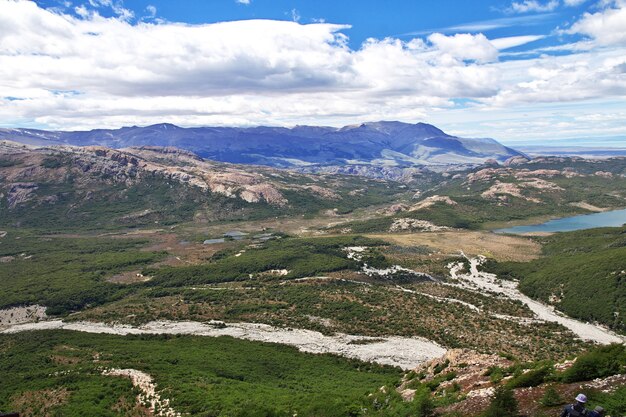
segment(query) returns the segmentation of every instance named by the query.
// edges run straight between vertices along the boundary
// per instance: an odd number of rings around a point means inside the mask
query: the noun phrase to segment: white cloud
[[[571,7],[578,6],[586,2],[588,0],[564,0],[564,4]]]
[[[251,2],[251,0],[235,0],[237,4],[238,3],[240,4],[249,5]]]
[[[299,22],[301,18],[301,16],[298,11],[297,9],[293,8],[290,12],[291,20],[295,22]]]
[[[593,13],[585,13],[581,19],[574,23],[570,29],[565,33],[576,34],[582,34],[593,38],[595,42],[601,45],[626,45],[626,1],[622,1],[618,0],[606,9]]]
[[[531,116],[544,117],[546,107],[556,103],[583,103],[587,100],[625,99],[626,95],[626,54],[618,42],[596,51],[592,46],[571,55],[498,62],[498,51],[541,39],[541,34],[490,40],[481,34],[433,34],[424,39],[369,39],[356,49],[350,49],[343,31],[347,26],[326,23],[304,24],[288,21],[250,20],[198,25],[164,22],[131,24],[122,17],[104,18],[88,4],[77,17],[44,10],[32,1],[0,0],[0,119],[6,125],[24,124],[68,129],[143,125],[167,121],[183,125],[271,125],[318,124],[337,125],[377,119],[432,122],[455,128],[453,120],[469,120],[455,129],[471,133],[470,123],[473,119],[488,122],[517,108],[527,108],[525,115],[515,114],[506,122],[514,129]],[[478,129],[481,136],[514,137],[514,132],[485,125]],[[572,27],[600,42],[602,30],[582,29],[588,14]],[[471,108],[456,110],[458,97],[476,102]],[[571,120],[575,126],[584,126],[583,120]],[[114,4],[106,0],[92,0],[97,4]],[[616,11],[616,5],[597,13]]]
[[[605,51],[589,52],[564,56],[547,56],[535,59],[522,61],[513,61],[500,64],[501,68],[508,74],[515,74],[516,79],[510,79],[507,86],[501,89],[498,94],[487,100],[491,104],[501,106],[508,106],[523,103],[543,103],[577,101],[614,97],[626,97],[626,55],[623,50],[603,50]]]
[[[510,7],[507,11],[514,13],[543,12],[550,12],[555,10],[560,4],[560,0],[550,0],[544,3],[538,0],[524,0],[520,2],[513,2]]]
[[[157,8],[153,5],[147,5],[145,9],[148,13],[148,17],[150,18],[154,18],[155,17],[157,12]]]
[[[434,32],[447,33],[472,32],[482,32],[500,28],[511,27],[528,27],[542,24],[549,19],[554,17],[555,13],[544,13],[541,14],[517,16],[513,16],[494,19],[480,21],[476,21],[435,29],[429,29],[405,33],[399,36],[413,36],[430,34]]]
[[[517,36],[501,38],[493,39],[489,41],[493,46],[499,50],[503,50],[527,44],[545,38],[545,35],[525,35],[521,36]]]
[[[124,7],[123,0],[88,0],[90,5],[95,8],[109,8],[117,15],[120,20],[129,21],[134,18],[134,14],[131,10]]]
[[[453,57],[464,60],[474,60],[480,62],[485,62],[496,61],[498,54],[497,50],[483,34],[474,35],[468,34],[456,34],[452,36],[448,36],[438,33],[434,33],[427,38],[439,51],[449,54]]]

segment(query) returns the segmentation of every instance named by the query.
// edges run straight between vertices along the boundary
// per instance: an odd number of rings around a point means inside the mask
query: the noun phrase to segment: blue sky
[[[343,31],[349,38],[349,46],[357,50],[368,37],[382,39],[388,37],[407,39],[436,32],[449,33],[469,32],[484,33],[496,38],[533,34],[550,34],[558,27],[574,20],[593,5],[593,1],[583,1],[574,6],[560,7],[544,12],[515,13],[511,8],[513,2],[480,0],[465,1],[457,0],[349,0],[337,1],[319,0],[315,1],[269,0],[251,0],[247,3],[234,0],[170,0],[152,1],[154,0],[117,2],[133,14],[133,22],[155,18],[173,22],[183,22],[191,24],[201,24],[240,20],[260,19],[279,20],[296,20],[304,24],[321,21],[352,26]],[[68,7],[63,6],[68,2],[61,0],[37,0],[38,4],[44,8],[62,10],[73,15],[76,1]],[[92,7],[87,0],[86,6],[95,9],[103,16],[115,17],[116,13],[109,7]],[[533,46],[559,44],[559,37],[555,34]],[[528,48],[515,48],[521,51]]]
[[[381,1],[199,0],[162,1],[148,0],[0,0],[0,126],[58,129],[84,129],[169,122],[185,126],[210,125],[341,125],[381,119],[432,123],[455,135],[497,138],[508,143],[535,143],[572,138],[578,143],[626,144],[626,0]]]

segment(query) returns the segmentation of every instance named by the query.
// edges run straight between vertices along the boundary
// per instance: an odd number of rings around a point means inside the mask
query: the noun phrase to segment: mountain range
[[[116,149],[141,146],[164,146],[184,149],[210,160],[233,163],[263,165],[286,168],[318,166],[357,166],[390,167],[433,166],[457,164],[479,164],[491,159],[501,161],[523,154],[492,139],[480,138],[461,138],[447,134],[433,125],[422,123],[413,124],[391,121],[381,121],[341,127],[298,126],[291,128],[261,126],[246,128],[224,127],[203,127],[185,128],[165,123],[142,127],[133,126],[112,130],[100,129],[88,131],[51,131],[28,129],[0,129],[0,139],[40,146],[45,145],[103,146]]]

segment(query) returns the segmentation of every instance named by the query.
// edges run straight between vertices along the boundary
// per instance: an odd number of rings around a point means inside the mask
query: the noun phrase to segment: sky
[[[0,127],[75,130],[169,123],[185,126],[277,126],[314,125],[337,126],[382,120],[432,123],[448,133],[466,137],[492,137],[509,144],[570,144],[626,147],[626,0],[340,0],[40,0],[0,0]]]

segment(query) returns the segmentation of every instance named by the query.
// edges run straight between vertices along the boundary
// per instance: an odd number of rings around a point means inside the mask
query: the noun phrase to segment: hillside
[[[502,161],[522,154],[491,139],[467,139],[449,135],[434,126],[422,123],[412,124],[397,122],[373,122],[339,128],[307,126],[297,126],[293,128],[265,127],[242,128],[216,127],[183,128],[169,124],[161,124],[144,127],[126,127],[114,130],[95,130],[84,132],[45,131],[28,129],[0,129],[0,139],[35,145],[46,145],[105,146],[112,148],[147,146],[178,147],[215,161],[283,167],[331,166],[400,167],[460,164],[479,164],[491,159]]]
[[[513,158],[502,165],[489,164],[465,170],[457,169],[442,173],[440,182],[417,188],[411,199],[390,205],[389,209],[376,218],[344,225],[341,227],[358,233],[371,232],[405,232],[423,230],[420,221],[428,221],[438,226],[475,229],[486,228],[512,221],[523,221],[534,218],[560,217],[626,207],[626,158],[613,158],[605,160],[589,160],[573,157],[543,157],[530,160],[523,158]]]
[[[520,290],[534,298],[550,304],[569,315],[583,320],[600,322],[622,333],[626,333],[626,227],[620,228],[605,228],[563,233],[537,239],[542,243],[544,257],[525,263],[503,263],[494,265],[489,269],[500,277],[520,280]]]
[[[173,415],[179,414],[248,415],[251,408],[261,416],[415,416],[430,406],[442,415],[477,415],[486,408],[497,385],[539,383],[536,392],[520,387],[514,393],[534,414],[555,410],[535,403],[551,384],[563,397],[580,388],[595,395],[594,401],[618,409],[625,381],[610,375],[623,372],[619,360],[584,380],[602,377],[601,387],[617,384],[617,391],[596,393],[595,382],[567,382],[569,360],[599,343],[620,343],[625,339],[601,327],[555,313],[547,304],[553,304],[570,316],[600,321],[623,333],[623,229],[606,229],[538,238],[501,235],[486,231],[495,221],[526,220],[535,216],[594,211],[624,205],[626,159],[616,158],[600,162],[568,158],[510,159],[500,165],[492,161],[474,168],[456,167],[437,172],[422,168],[398,168],[411,174],[393,181],[338,174],[331,166],[325,175],[211,161],[181,149],[146,146],[115,149],[99,146],[37,146],[0,141],[0,352],[0,369],[11,381],[0,388],[0,411],[17,409],[28,415],[80,415],[84,409],[95,415]]]
[[[218,163],[205,160],[189,152],[171,148],[147,147],[115,150],[99,146],[77,147],[39,147],[25,146],[10,142],[0,142],[0,225],[26,227],[50,227],[58,229],[128,227],[150,224],[170,225],[186,221],[214,222],[237,219],[247,220],[286,215],[314,213],[324,209],[336,209],[343,212],[385,201],[403,190],[386,182],[349,177],[300,174],[266,168]]]

